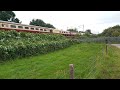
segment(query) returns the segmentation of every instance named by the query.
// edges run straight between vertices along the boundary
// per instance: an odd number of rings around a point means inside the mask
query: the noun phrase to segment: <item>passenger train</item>
[[[51,33],[56,34],[61,34],[65,36],[69,36],[67,37],[71,36],[69,37],[74,36],[78,33],[67,31],[59,30],[57,29],[44,27],[32,25],[28,25],[17,23],[5,21],[1,21],[0,19],[0,30],[15,30],[19,32],[26,32],[39,33],[49,33],[53,34]]]

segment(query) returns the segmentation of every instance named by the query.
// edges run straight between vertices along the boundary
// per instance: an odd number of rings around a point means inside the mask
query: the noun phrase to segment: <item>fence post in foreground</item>
[[[107,54],[107,43],[106,45],[106,56]]]
[[[108,52],[107,47],[108,41],[106,39],[106,56]]]
[[[74,68],[73,64],[69,64],[70,70],[70,79],[74,79]]]

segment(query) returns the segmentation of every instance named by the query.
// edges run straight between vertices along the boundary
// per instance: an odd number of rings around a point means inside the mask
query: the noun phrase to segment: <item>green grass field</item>
[[[69,64],[74,64],[75,79],[94,79],[98,78],[102,79],[107,78],[120,78],[120,49],[117,48],[112,46],[108,46],[108,55],[105,54],[105,46],[104,44],[86,43],[80,43],[82,44],[71,45],[73,46],[64,49],[46,54],[38,56],[34,56],[27,58],[12,60],[0,63],[0,78],[2,79],[6,78],[4,79],[69,79]]]

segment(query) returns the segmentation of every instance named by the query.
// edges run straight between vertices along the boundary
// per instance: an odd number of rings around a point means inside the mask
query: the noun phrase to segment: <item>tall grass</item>
[[[113,46],[108,45],[108,53],[106,56],[105,49],[105,44],[93,43],[83,43],[79,44],[73,45],[70,47],[66,48],[62,50],[57,51],[42,55],[38,56],[33,56],[20,59],[17,59],[8,61],[1,63],[0,64],[0,78],[14,78],[25,79],[30,78],[35,79],[33,78],[46,79],[68,79],[70,78],[69,71],[69,64],[74,64],[74,73],[75,79],[115,79],[119,79],[120,77],[120,49],[117,48]]]
[[[96,78],[101,79],[119,79],[120,77],[120,49],[114,46],[108,45],[108,53],[107,55],[104,48],[103,53],[100,53],[99,58],[98,56],[99,60],[97,63],[97,69],[96,67],[98,74],[97,72]]]
[[[71,47],[65,48],[65,49],[53,52],[44,55],[38,56],[33,56],[28,58],[28,57],[21,59],[17,59],[13,61],[9,61],[1,63],[0,66],[0,78],[36,78],[53,79],[69,79],[69,64],[74,64],[74,66],[75,72],[74,70],[75,79],[81,79],[92,78],[96,78],[97,72],[96,63],[97,63],[96,59],[99,54],[100,54],[103,47],[103,45],[101,44],[95,44],[91,43],[91,44],[86,43],[82,43],[80,44],[72,45]]]

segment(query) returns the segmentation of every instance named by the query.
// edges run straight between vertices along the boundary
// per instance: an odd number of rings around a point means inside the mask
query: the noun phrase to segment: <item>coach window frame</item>
[[[34,28],[32,27],[29,29],[34,30]]]
[[[16,28],[16,25],[10,25],[11,28]]]
[[[23,29],[23,26],[18,26],[18,28]]]

